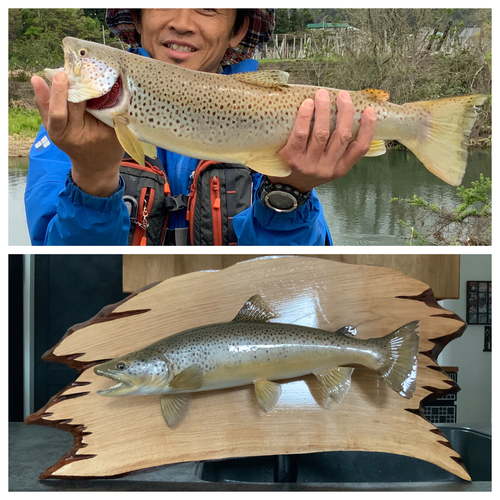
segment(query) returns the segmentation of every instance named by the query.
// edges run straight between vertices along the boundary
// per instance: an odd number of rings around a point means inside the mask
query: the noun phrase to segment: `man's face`
[[[190,69],[207,72],[217,72],[219,66],[227,47],[236,47],[245,36],[248,25],[247,20],[238,32],[233,35],[232,31],[236,17],[236,9],[142,9],[140,20],[133,14],[137,31],[141,34],[141,45],[152,58],[184,67]]]

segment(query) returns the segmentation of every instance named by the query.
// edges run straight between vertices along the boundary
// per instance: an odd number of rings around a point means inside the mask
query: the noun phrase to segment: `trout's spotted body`
[[[145,348],[117,358],[95,368],[96,374],[110,378],[119,383],[109,389],[98,393],[105,396],[161,394],[162,412],[168,425],[174,427],[179,424],[187,410],[187,393],[212,390],[254,384],[258,401],[263,411],[269,411],[276,403],[281,393],[281,386],[273,381],[303,376],[312,373],[318,378],[324,394],[325,405],[332,399],[340,403],[349,390],[353,365],[362,365],[377,372],[391,388],[404,397],[411,397],[415,388],[419,339],[417,322],[407,324],[385,337],[365,340],[355,338],[355,327],[347,327],[335,332],[289,324],[271,323],[267,321],[278,316],[259,296],[254,296],[244,306],[232,322],[193,328],[168,337]]]
[[[114,127],[124,149],[140,164],[144,164],[144,155],[155,156],[155,146],[192,157],[231,163],[242,163],[258,172],[274,176],[286,176],[291,172],[276,153],[286,144],[292,130],[299,106],[307,98],[314,98],[318,87],[287,84],[288,74],[280,71],[267,71],[227,75],[198,72],[97,44],[66,37],[63,42],[65,54],[65,70],[70,81],[69,100],[73,102],[105,97],[101,100],[91,102],[88,111],[105,123]],[[354,107],[353,139],[357,136],[363,111],[368,105],[375,109],[377,125],[373,144],[368,156],[377,156],[385,152],[384,140],[397,140],[409,148],[431,172],[452,185],[459,185],[466,170],[467,140],[476,117],[474,106],[484,103],[486,96],[475,95],[400,105],[388,103],[388,92],[372,89],[350,92]],[[327,89],[331,102],[331,131],[335,129],[337,89]],[[57,70],[46,70],[46,76],[50,79]],[[120,76],[123,84],[116,84]]]

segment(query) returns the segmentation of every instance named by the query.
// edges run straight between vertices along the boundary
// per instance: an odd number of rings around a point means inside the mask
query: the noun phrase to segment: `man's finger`
[[[315,99],[314,126],[310,138],[308,146],[308,153],[311,153],[316,156],[321,156],[324,152],[330,136],[330,98],[328,92],[324,89],[320,89],[316,92]]]
[[[352,131],[354,115],[354,107],[348,91],[340,91],[337,97],[336,106],[337,104],[337,117],[336,128],[332,135],[328,145],[328,151],[331,155],[332,161],[337,162],[343,155],[352,140]]]
[[[35,98],[35,103],[42,119],[42,123],[46,126],[48,119],[50,96],[50,90],[47,84],[40,76],[34,75],[31,80],[32,85],[34,90]]]
[[[311,99],[306,99],[299,108],[292,132],[285,147],[290,155],[302,155],[306,149],[310,133],[311,122],[314,112],[314,101]]]
[[[341,175],[345,175],[353,165],[366,155],[371,145],[377,124],[377,120],[375,110],[371,107],[367,107],[363,113],[357,138],[352,142],[351,142],[344,155],[343,161],[344,171],[335,172]]]
[[[50,131],[55,134],[62,133],[66,127],[68,115],[67,106],[68,89],[67,76],[63,71],[54,76],[52,84],[48,118],[48,124]]]

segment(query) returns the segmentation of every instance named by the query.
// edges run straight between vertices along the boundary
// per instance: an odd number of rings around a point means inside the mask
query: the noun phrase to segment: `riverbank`
[[[8,143],[8,157],[28,157],[29,153],[34,140],[34,138],[24,138],[9,136]]]

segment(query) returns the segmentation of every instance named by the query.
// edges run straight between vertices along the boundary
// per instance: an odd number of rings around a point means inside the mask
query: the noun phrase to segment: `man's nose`
[[[193,9],[173,9],[171,20],[169,24],[169,28],[173,29],[179,33],[183,33],[194,32]]]

